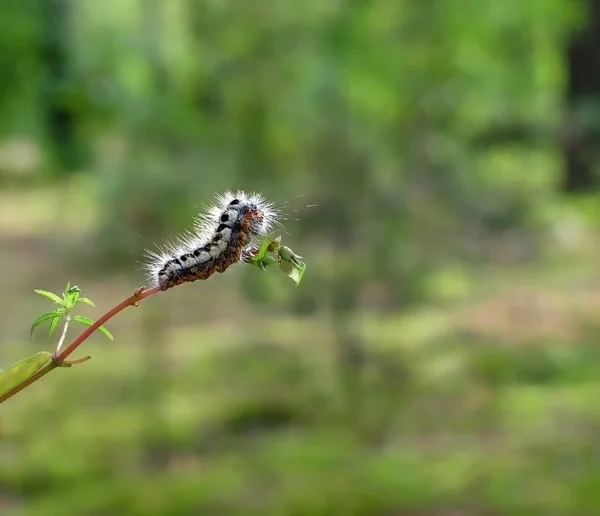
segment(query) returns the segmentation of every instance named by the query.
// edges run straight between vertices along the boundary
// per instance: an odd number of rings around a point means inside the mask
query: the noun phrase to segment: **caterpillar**
[[[273,203],[266,200],[258,193],[247,193],[243,191],[237,191],[215,196],[215,204],[195,219],[193,231],[186,233],[156,252],[151,250],[146,252],[147,261],[145,267],[149,282],[154,286],[164,290],[186,283],[207,279],[215,273],[223,273],[232,265],[243,260],[243,251],[269,232],[274,224],[278,223],[279,211]]]

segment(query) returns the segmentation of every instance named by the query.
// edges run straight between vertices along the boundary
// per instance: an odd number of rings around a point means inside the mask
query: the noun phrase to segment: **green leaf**
[[[258,251],[251,259],[250,262],[257,266],[262,270],[266,270],[270,265],[279,264],[282,271],[286,273],[298,286],[302,280],[304,274],[306,270],[306,264],[302,261],[302,257],[294,253],[289,247],[281,245],[281,236],[274,239],[264,238]],[[276,253],[277,257],[268,255],[269,252]]]
[[[0,394],[3,394],[9,391],[29,378],[49,363],[52,359],[52,355],[46,351],[42,351],[15,364],[6,370],[1,372],[0,373]]]
[[[281,245],[281,236],[278,236],[270,242],[267,248],[268,251],[273,253],[277,253],[278,252]]]
[[[66,309],[70,310],[77,304],[79,297],[81,293],[81,289],[76,286],[72,286],[64,293]]]
[[[78,286],[75,286],[67,288],[66,293],[70,295],[73,294],[79,294],[81,293],[81,289]]]
[[[266,270],[268,266],[274,265],[280,263],[281,260],[272,256],[265,256],[261,262],[260,263],[261,269]]]
[[[272,241],[268,238],[264,238],[262,242],[258,252],[256,256],[255,257],[255,261],[260,264],[267,255],[268,249]]]
[[[34,333],[37,326],[49,319],[54,318],[60,318],[63,312],[61,309],[55,311],[44,314],[36,319],[32,325],[30,332],[30,338],[32,339]]]
[[[57,303],[62,305],[63,304],[63,300],[57,295],[51,292],[44,290],[40,289],[36,289],[33,291],[38,294],[48,298]]]
[[[78,303],[79,302],[95,307],[95,305],[89,298],[85,297],[81,297],[78,299]]]
[[[306,265],[304,263],[298,264],[288,261],[282,260],[280,266],[281,270],[287,274],[296,284],[297,287],[302,280],[304,274],[306,269]]]
[[[49,337],[53,334],[56,329],[57,326],[60,319],[58,315],[51,320],[51,321],[48,332],[48,337]]]
[[[301,256],[295,254],[289,247],[283,246],[279,249],[279,255],[281,259],[280,267],[282,271],[292,279],[296,284],[297,287],[302,280],[304,274],[306,270],[306,264],[301,260]]]
[[[72,317],[72,319],[77,322],[78,322],[87,326],[90,326],[94,324],[93,320],[89,318],[84,316],[77,315]],[[114,338],[110,332],[103,326],[96,328],[101,332],[108,338],[111,340],[114,340]]]
[[[279,259],[268,255],[269,252],[277,252],[280,247],[281,236],[274,239],[264,238],[258,251],[252,258],[251,262],[262,270],[266,270],[267,267],[274,264],[279,263]]]
[[[302,257],[294,253],[289,247],[285,246],[281,246],[279,250],[279,255],[283,260],[297,264],[301,264]]]

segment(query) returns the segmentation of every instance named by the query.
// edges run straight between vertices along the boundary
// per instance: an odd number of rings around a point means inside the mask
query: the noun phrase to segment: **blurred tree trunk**
[[[588,23],[584,30],[573,35],[567,50],[567,78],[566,101],[569,112],[578,121],[569,129],[569,133],[563,143],[563,149],[565,164],[563,187],[566,192],[579,192],[588,190],[597,186],[594,168],[597,155],[591,151],[598,143],[598,131],[594,130],[600,121],[595,119],[589,121],[589,107],[595,107],[591,116],[596,117],[600,106],[600,0],[587,0]],[[585,121],[581,121],[581,116],[585,116]]]
[[[42,106],[46,128],[57,169],[60,174],[71,172],[79,165],[78,147],[76,137],[77,114],[74,106],[70,105],[68,92],[72,83],[69,49],[70,32],[69,27],[72,6],[70,0],[45,0],[39,3],[42,20],[43,32],[41,53],[45,67],[45,72],[42,96]]]

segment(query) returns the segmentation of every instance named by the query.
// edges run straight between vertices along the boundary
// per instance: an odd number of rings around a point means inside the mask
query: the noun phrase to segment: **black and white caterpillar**
[[[177,239],[176,243],[170,244],[157,252],[147,251],[146,255],[148,260],[145,266],[151,286],[158,286],[162,291],[184,283],[206,279],[216,272],[222,273],[235,263],[240,262],[243,251],[268,233],[278,220],[279,212],[273,203],[267,201],[258,193],[248,194],[242,191],[236,191],[217,196],[213,206],[195,220],[194,230]]]

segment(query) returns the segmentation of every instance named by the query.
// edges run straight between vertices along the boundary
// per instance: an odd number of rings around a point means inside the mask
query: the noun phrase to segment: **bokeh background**
[[[295,0],[3,0],[0,4],[0,156],[1,368],[52,344],[41,329],[32,344],[27,337],[32,321],[51,306],[32,289],[62,290],[69,280],[97,303],[81,312],[95,318],[143,284],[143,251],[186,229],[199,208],[215,193],[231,188],[256,189],[286,208],[284,241],[305,258],[309,269],[299,288],[281,273],[238,266],[224,274],[155,296],[109,322],[115,342],[96,334],[76,353],[93,355],[85,365],[55,372],[3,404],[0,410],[0,512],[10,516],[198,515],[361,516],[600,515],[600,277],[599,272],[600,0],[377,0]]]

